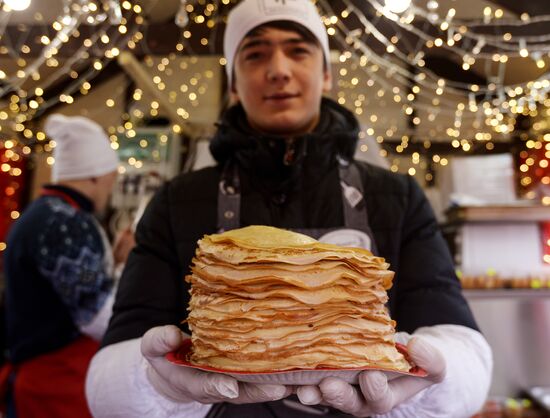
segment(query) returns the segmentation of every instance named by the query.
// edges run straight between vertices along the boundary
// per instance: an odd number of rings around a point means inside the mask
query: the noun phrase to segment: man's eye
[[[293,52],[298,55],[304,55],[309,53],[309,50],[307,48],[297,47],[298,48],[294,48]]]
[[[245,60],[255,60],[261,58],[261,53],[259,52],[251,52],[245,56]]]

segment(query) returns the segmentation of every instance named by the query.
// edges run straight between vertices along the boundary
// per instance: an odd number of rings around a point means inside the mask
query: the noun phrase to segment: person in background
[[[176,177],[154,196],[136,230],[137,248],[131,254],[122,277],[108,331],[88,371],[86,394],[95,417],[273,417],[360,416],[465,418],[482,408],[489,388],[492,365],[492,352],[476,325],[456,277],[450,255],[425,196],[412,177],[393,173],[353,159],[359,132],[358,122],[351,112],[322,95],[332,87],[327,32],[314,5],[307,0],[243,0],[231,10],[223,40],[229,84],[235,104],[226,111],[209,148],[219,165]],[[232,377],[173,365],[164,356],[180,347],[185,336],[177,325],[186,317],[189,298],[186,276],[198,241],[203,235],[254,224],[275,226],[305,233],[322,241],[364,247],[387,260],[395,274],[388,307],[397,324],[399,342],[407,344],[411,359],[429,373],[425,378],[405,376],[390,380],[382,371],[361,372],[357,387],[332,376],[313,386],[293,386],[241,383]]]
[[[118,158],[102,128],[92,120],[78,116],[70,118],[56,113],[47,119],[45,126],[46,133],[56,144],[53,154],[55,160],[52,173],[53,184],[44,186],[38,198],[29,205],[10,230],[5,254],[7,353],[12,370],[9,380],[8,417],[27,418],[79,418],[91,416],[84,395],[85,373],[105,331],[111,314],[115,288],[114,266],[124,263],[135,242],[132,234],[125,231],[118,238],[113,251],[104,231],[96,219],[105,211],[117,176]]]

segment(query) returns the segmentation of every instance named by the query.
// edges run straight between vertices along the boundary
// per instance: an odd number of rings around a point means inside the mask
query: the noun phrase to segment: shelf
[[[500,206],[467,206],[451,208],[445,213],[449,222],[542,222],[550,221],[550,207],[539,205],[504,205]]]

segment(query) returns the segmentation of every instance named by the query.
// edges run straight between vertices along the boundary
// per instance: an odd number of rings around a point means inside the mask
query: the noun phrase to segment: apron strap
[[[237,169],[234,164],[228,163],[224,168],[218,188],[218,232],[222,232],[239,228],[240,226],[240,205],[241,201],[240,188],[240,181]]]
[[[356,164],[338,157],[340,183],[342,190],[342,199],[344,212],[345,226],[350,229],[353,229],[365,232],[371,239],[371,252],[377,254],[378,252],[372,231],[370,227],[366,202],[364,198],[364,191],[360,173]]]

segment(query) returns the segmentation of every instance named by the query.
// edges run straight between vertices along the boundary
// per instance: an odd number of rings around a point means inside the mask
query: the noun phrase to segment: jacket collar
[[[80,209],[93,214],[94,209],[94,205],[92,201],[88,198],[78,191],[72,188],[65,186],[49,184],[44,186],[43,188],[46,192],[50,191],[54,192],[58,195],[66,195],[68,198],[76,203]]]
[[[359,129],[358,122],[351,112],[330,99],[323,98],[321,106],[321,115],[319,124],[313,132],[287,141],[281,137],[255,133],[248,125],[245,112],[241,105],[236,105],[228,109],[223,115],[216,134],[210,145],[211,152],[215,159],[222,165],[229,161],[234,161],[248,171],[252,170],[257,176],[276,184],[291,181],[297,177],[304,168],[311,166],[318,172],[326,170],[336,165],[338,156],[348,161],[352,160],[355,151]]]

